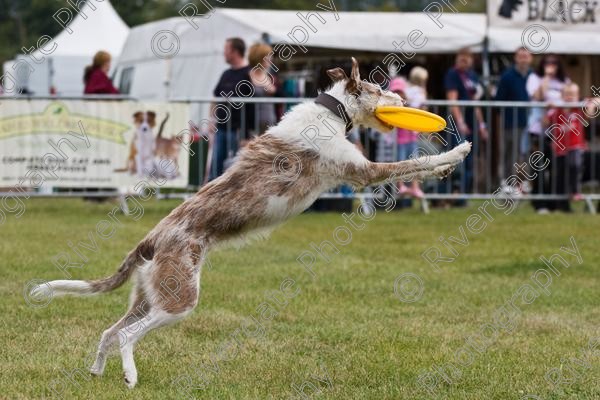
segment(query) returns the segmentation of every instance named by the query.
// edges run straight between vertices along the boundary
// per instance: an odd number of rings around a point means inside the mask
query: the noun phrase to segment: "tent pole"
[[[490,65],[489,52],[488,39],[489,38],[485,37],[483,43],[482,58],[483,80],[484,89],[485,97],[483,98],[488,98],[491,80],[490,75]]]
[[[489,93],[490,87],[490,70],[489,47],[489,41],[488,36],[490,25],[490,6],[489,1],[486,8],[486,32],[484,36],[483,43],[482,63],[483,73],[484,98],[489,98],[488,96],[492,94]]]
[[[48,57],[48,94],[51,95],[56,94],[52,91],[57,89],[54,86],[54,70],[53,59],[52,57]]]
[[[171,98],[171,83],[172,71],[171,58],[169,58],[165,60],[165,79],[164,83],[165,87],[165,99],[168,100]]]

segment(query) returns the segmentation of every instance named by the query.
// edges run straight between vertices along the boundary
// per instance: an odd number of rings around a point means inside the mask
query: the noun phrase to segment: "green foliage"
[[[0,0],[0,39],[0,61],[4,61],[13,57],[24,46],[28,47],[35,46],[40,36],[47,35],[53,36],[60,32],[61,28],[51,16],[67,3],[61,0]]]

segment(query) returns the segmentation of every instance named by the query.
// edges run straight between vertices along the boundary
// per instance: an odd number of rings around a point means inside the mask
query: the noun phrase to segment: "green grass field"
[[[269,240],[254,243],[239,250],[228,249],[211,254],[211,269],[203,269],[201,302],[190,317],[175,325],[152,332],[138,344],[135,355],[139,376],[138,386],[130,392],[123,383],[120,355],[115,351],[102,378],[91,378],[86,372],[101,333],[125,312],[131,283],[113,292],[93,298],[60,297],[44,307],[32,307],[24,300],[23,289],[31,279],[66,279],[50,260],[57,254],[71,251],[67,242],[89,241],[88,236],[117,203],[92,204],[77,200],[28,200],[26,213],[18,220],[11,214],[0,228],[0,287],[2,324],[0,340],[0,399],[66,398],[89,399],[301,399],[295,388],[303,387],[309,399],[600,399],[600,287],[599,217],[583,213],[581,205],[575,214],[537,216],[525,204],[509,216],[494,208],[487,209],[493,219],[481,234],[467,233],[469,245],[452,245],[460,253],[452,263],[443,263],[438,273],[420,255],[435,245],[447,256],[451,254],[437,238],[461,235],[458,230],[477,209],[434,210],[426,216],[415,210],[377,214],[361,231],[352,230],[352,239],[327,261],[317,255],[312,275],[295,260],[314,243],[333,241],[335,228],[347,225],[340,214],[303,214],[276,230]],[[97,240],[98,249],[81,251],[90,260],[80,269],[70,269],[74,279],[93,279],[113,274],[124,256],[178,201],[145,202],[143,216],[138,222],[124,216],[112,239]],[[279,290],[281,283],[291,278],[298,293],[284,304],[271,308],[271,321],[261,320],[262,330],[252,338],[243,337],[225,353],[217,351],[254,315],[268,293]],[[530,279],[544,265],[539,257],[558,253],[570,263],[569,269],[559,266],[546,295]],[[517,293],[519,314],[512,318],[513,329],[485,330],[485,324],[495,321],[494,314]],[[584,263],[560,250],[574,237]],[[411,281],[393,284],[404,273],[418,274],[422,287]],[[485,346],[467,347],[468,336],[480,338],[486,334]],[[528,284],[537,289],[539,297],[518,291]],[[195,389],[176,389],[186,377]],[[414,302],[401,301],[412,294]],[[340,229],[338,239],[348,239]]]

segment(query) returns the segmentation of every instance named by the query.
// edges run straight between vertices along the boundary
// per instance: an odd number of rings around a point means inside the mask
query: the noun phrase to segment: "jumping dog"
[[[175,322],[189,315],[198,303],[202,265],[208,253],[217,246],[243,243],[253,236],[264,236],[278,225],[307,209],[322,192],[346,183],[358,188],[385,182],[448,176],[470,152],[471,144],[466,142],[445,153],[391,163],[375,163],[368,160],[345,136],[351,126],[360,124],[384,132],[393,129],[375,116],[375,108],[381,106],[403,106],[403,100],[400,96],[360,79],[358,62],[353,58],[350,79],[341,68],[329,69],[328,74],[333,81],[332,86],[314,101],[307,101],[296,106],[283,117],[280,123],[252,141],[240,151],[237,161],[221,176],[201,188],[197,194],[173,210],[128,254],[115,274],[103,279],[90,281],[74,280],[55,280],[32,288],[31,296],[86,295],[104,293],[118,288],[130,278],[135,281],[130,298],[130,307],[123,317],[102,334],[91,374],[102,375],[109,348],[119,342],[126,386],[133,388],[137,382],[137,372],[134,360],[134,344],[150,331]],[[328,121],[328,140],[320,140],[317,146],[300,133],[324,118]],[[178,301],[165,301],[168,285],[163,284],[173,276],[177,276]],[[273,165],[284,154],[286,159],[292,173],[277,174]]]

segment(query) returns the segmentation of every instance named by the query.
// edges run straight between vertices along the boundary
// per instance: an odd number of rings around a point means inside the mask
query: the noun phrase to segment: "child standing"
[[[411,107],[420,108],[426,97],[422,80],[421,85],[413,83],[414,78],[413,73],[415,69],[419,68],[427,73],[422,67],[415,67],[411,72],[410,79],[412,85],[408,85],[405,79],[400,77],[395,78],[391,81],[389,90],[399,95],[406,100],[406,104]],[[418,132],[411,131],[404,129],[396,128],[397,142],[397,158],[399,161],[409,159],[411,155],[417,150]],[[417,199],[421,199],[425,196],[417,180],[413,180],[409,189],[404,182],[399,182],[398,192],[402,195],[408,194]]]
[[[546,134],[554,138],[552,142],[553,151],[556,156],[557,169],[557,194],[570,194],[572,200],[583,200],[581,190],[583,170],[583,154],[587,147],[584,130],[584,126],[588,126],[582,108],[560,107],[552,107],[548,112],[545,121],[548,126]],[[572,83],[566,83],[562,91],[562,101],[566,103],[575,103],[580,101],[578,84]],[[570,211],[568,203],[562,207],[563,211]]]
[[[427,98],[427,79],[430,77],[425,68],[417,66],[411,69],[408,77],[409,83],[407,84],[405,80],[401,78],[393,79],[390,85],[390,90],[400,95],[404,99],[409,107],[418,108],[424,108],[423,104]],[[417,149],[417,144],[419,137],[418,132],[410,131],[403,129],[397,129],[398,156],[398,161],[407,160]],[[401,194],[408,194],[418,199],[422,199],[424,195],[418,181],[413,180],[409,189],[402,181],[397,191]]]

